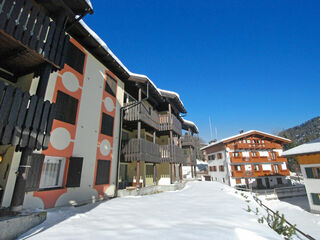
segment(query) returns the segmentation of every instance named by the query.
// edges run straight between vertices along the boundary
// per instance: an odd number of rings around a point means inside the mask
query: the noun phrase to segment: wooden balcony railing
[[[200,138],[190,135],[186,135],[184,136],[183,136],[181,140],[182,140],[182,146],[190,146],[195,147],[195,145],[199,139]]]
[[[155,111],[148,107],[143,103],[139,103],[141,104],[136,105],[125,110],[124,115],[124,120],[127,121],[141,121],[148,125],[149,126],[157,130],[159,130],[160,127],[159,122],[159,115]]]
[[[289,171],[290,170],[279,170],[278,172],[274,172],[271,170],[242,170],[238,171],[234,170],[232,172],[232,177],[243,178],[250,177],[250,178],[254,177],[271,176],[287,176],[290,174]]]
[[[196,154],[194,153],[191,154],[191,163],[190,160],[190,156],[188,152],[186,154],[185,152],[184,159],[184,160],[183,164],[186,166],[191,166],[189,165],[195,166],[196,164]]]
[[[64,21],[59,25],[46,15],[35,5],[34,5],[32,0],[0,0],[0,52],[2,57],[1,62],[1,66],[5,67],[8,71],[16,72],[18,71],[23,72],[22,67],[27,68],[33,68],[45,62],[51,63],[54,67],[59,68],[63,67],[64,63],[64,58],[66,49],[69,42],[69,36],[65,34],[64,27]]]
[[[20,88],[15,88],[11,85],[7,86],[0,80],[0,97],[1,101],[0,106],[0,145],[8,145],[17,146],[16,150],[27,147],[34,150],[47,149],[49,144],[50,136],[55,110],[55,105],[50,103],[49,101],[44,101],[43,98],[39,98],[36,95],[30,96],[28,92],[22,92]]]
[[[182,163],[183,164],[185,160],[185,156],[183,150],[177,146],[169,145],[159,145],[160,152],[161,158],[161,162],[180,163]]]
[[[233,144],[229,144],[229,147],[232,149],[280,149],[283,147],[279,144],[275,143],[267,143],[269,142],[261,143],[263,142],[257,143],[237,143],[239,142]]]
[[[123,148],[122,151],[123,156],[123,160],[127,162],[138,161],[150,162],[155,163],[160,163],[160,152],[159,145],[153,143],[147,140],[143,139],[131,139],[126,143],[125,143]]]
[[[277,162],[287,162],[287,159],[283,157],[278,157],[274,158],[263,156],[259,156],[261,157],[230,157],[231,161],[231,163],[246,163],[250,162],[255,163],[260,163]]]
[[[160,127],[160,131],[167,131],[171,130],[173,131],[180,136],[182,135],[182,125],[180,121],[172,114],[166,113],[168,114],[160,114],[159,117]]]

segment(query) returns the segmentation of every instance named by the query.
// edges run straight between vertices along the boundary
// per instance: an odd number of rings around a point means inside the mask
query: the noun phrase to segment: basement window
[[[44,164],[41,176],[40,185],[40,189],[48,189],[53,188],[62,187],[63,183],[63,179],[65,164],[65,158],[59,157],[55,157],[47,156],[46,158],[45,156]]]

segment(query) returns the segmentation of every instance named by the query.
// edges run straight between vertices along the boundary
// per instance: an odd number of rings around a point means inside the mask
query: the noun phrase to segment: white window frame
[[[63,183],[64,174],[66,158],[62,157],[46,156],[44,160],[44,163],[41,176],[39,189],[44,189],[57,188],[62,187]],[[61,163],[59,171],[56,177],[56,184],[53,184],[47,181],[50,181],[45,173],[47,171],[51,171],[47,169],[48,163],[58,163],[59,160],[61,160]]]

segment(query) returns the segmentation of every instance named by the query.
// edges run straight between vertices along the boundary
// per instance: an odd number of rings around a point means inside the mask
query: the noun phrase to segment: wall
[[[211,153],[207,155],[210,156],[214,154],[216,155],[215,160],[208,160],[208,173],[213,181],[216,181],[230,185],[229,172],[230,171],[227,162],[227,157],[226,152],[224,149],[223,151],[211,152]],[[216,171],[209,171],[210,167],[212,167],[214,166],[216,167]],[[222,154],[222,159],[217,159],[218,152]],[[224,166],[224,171],[221,172],[219,168],[219,166]]]

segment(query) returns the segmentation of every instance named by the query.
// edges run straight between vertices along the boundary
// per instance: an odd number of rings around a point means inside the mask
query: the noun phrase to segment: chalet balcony
[[[190,166],[192,163],[192,166],[195,166],[196,164],[196,154],[192,153],[194,154],[191,154],[191,164],[190,162],[190,158],[189,153],[186,153],[184,159],[184,163],[182,163],[186,166]]]
[[[160,131],[168,131],[172,130],[174,132],[178,135],[181,136],[182,134],[182,124],[177,118],[177,117],[172,114],[166,113],[168,114],[161,114],[159,115],[160,127]]]
[[[244,163],[242,164],[255,163],[266,163],[275,162],[273,163],[282,162],[287,162],[287,159],[283,157],[278,157],[274,158],[261,156],[259,157],[230,157],[231,163],[231,164]]]
[[[186,135],[184,136],[183,136],[181,140],[182,144],[183,147],[187,147],[192,146],[190,147],[195,147],[195,144],[198,142],[199,138],[191,135]]]
[[[279,170],[278,172],[267,170],[242,170],[238,171],[234,170],[232,172],[232,177],[237,178],[251,178],[269,176],[288,176],[289,174],[289,170]]]
[[[158,144],[155,144],[147,140],[143,139],[130,139],[125,145],[122,150],[123,159],[125,162],[140,161],[155,163],[159,163],[161,162],[160,153],[160,149]]]
[[[7,86],[1,81],[0,82],[0,144],[3,145],[9,145],[16,146],[17,151],[27,147],[33,150],[44,150],[48,148],[50,138],[50,134],[55,113],[55,105],[38,97],[37,95],[30,96],[28,92],[22,92],[21,88],[16,88],[11,85]]]
[[[19,76],[36,71],[38,67],[44,63],[50,63],[54,68],[59,69],[63,67],[65,54],[69,40],[69,36],[65,34],[63,20],[59,25],[46,15],[34,4],[32,0],[2,0],[0,3],[0,54],[1,58],[0,63],[0,67],[13,74]]]
[[[159,130],[160,127],[159,122],[159,117],[158,113],[153,110],[143,103],[139,103],[141,104],[136,105],[125,110],[124,115],[124,120],[127,122],[126,125],[127,126],[137,122],[138,121],[140,121],[145,124],[149,127],[153,128],[155,130]],[[136,128],[136,124],[134,124],[133,128]]]
[[[160,152],[161,158],[161,162],[179,163],[183,164],[185,160],[185,156],[183,150],[177,146],[169,145],[159,145]]]
[[[235,149],[269,149],[280,149],[283,147],[279,144],[275,143],[266,143],[268,142],[262,143],[263,142],[257,143],[237,143],[239,142],[232,144],[231,143],[230,148]]]

